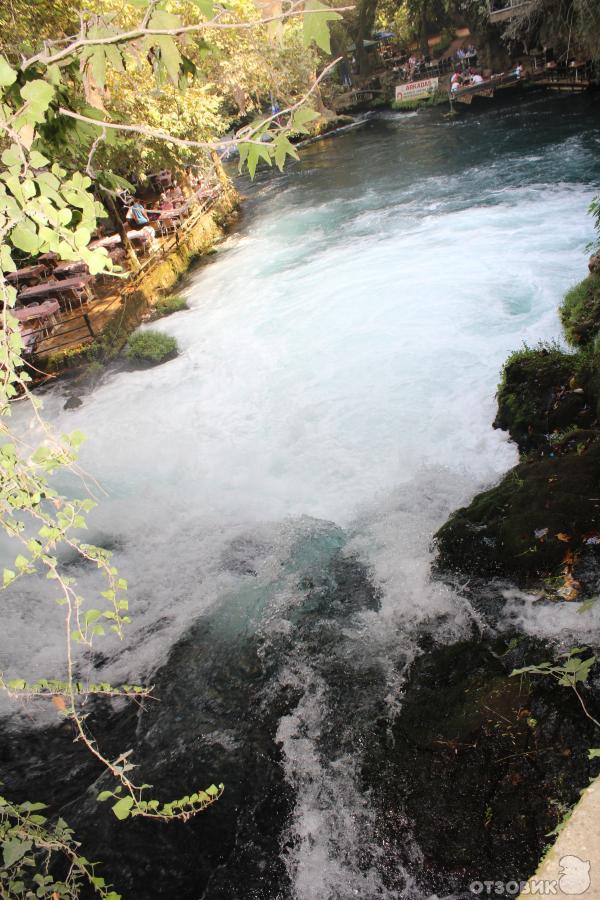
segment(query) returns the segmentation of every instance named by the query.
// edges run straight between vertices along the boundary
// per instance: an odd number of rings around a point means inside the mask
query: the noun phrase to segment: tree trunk
[[[358,73],[363,76],[369,73],[370,66],[369,56],[364,46],[364,40],[370,39],[374,23],[377,3],[377,0],[362,0],[358,9],[357,24],[355,40],[356,50],[356,57],[358,68]]]
[[[107,192],[102,192],[109,216],[117,232],[121,237],[122,243],[125,250],[132,269],[135,272],[139,270],[140,266],[139,260],[132,244],[128,237],[124,224],[120,216],[116,205],[112,195]]]

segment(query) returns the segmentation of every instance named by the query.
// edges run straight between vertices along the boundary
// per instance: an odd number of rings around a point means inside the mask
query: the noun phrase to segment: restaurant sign
[[[417,100],[429,97],[437,90],[439,78],[435,77],[408,83],[397,85],[395,89],[395,100],[399,102],[409,100]]]

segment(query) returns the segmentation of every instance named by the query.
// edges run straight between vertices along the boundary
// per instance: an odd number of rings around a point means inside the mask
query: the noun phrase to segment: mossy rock
[[[592,344],[600,332],[600,274],[591,274],[586,278],[569,290],[565,296],[560,308],[560,317],[566,337],[573,346],[580,347],[588,346]]]
[[[129,361],[139,365],[156,365],[176,357],[178,352],[177,342],[175,338],[157,331],[149,330],[136,331],[129,339],[126,348],[125,354]]]
[[[151,313],[151,320],[153,321],[170,315],[177,312],[189,309],[186,299],[179,294],[173,294],[160,299],[153,307]]]
[[[522,452],[546,445],[551,434],[573,427],[588,427],[595,419],[595,405],[582,386],[587,382],[578,355],[564,353],[559,348],[551,347],[526,348],[513,354],[505,365],[497,394],[498,410],[493,427],[507,430]]]
[[[509,642],[470,640],[447,646],[429,648],[412,666],[402,698],[402,708],[392,723],[382,720],[379,735],[366,754],[363,777],[372,791],[371,803],[383,852],[390,855],[390,872],[399,857],[420,883],[422,896],[463,894],[473,880],[498,879],[504,881],[526,879],[534,870],[548,840],[547,835],[559,823],[599,765],[588,759],[588,748],[595,740],[593,724],[586,718],[572,692],[547,679],[510,677],[512,669],[553,659],[552,649],[526,637]],[[598,692],[585,686],[585,700],[591,709],[598,707]],[[422,855],[417,868],[414,864],[414,842]]]
[[[590,537],[600,526],[600,444],[598,432],[579,432],[573,452],[522,463],[513,468],[497,486],[476,496],[469,506],[456,511],[435,536],[438,553],[437,568],[444,572],[467,573],[471,576],[496,576],[510,579],[524,585],[541,584],[541,579],[559,576],[568,552],[575,555],[585,552],[586,557],[598,554],[598,548]]]

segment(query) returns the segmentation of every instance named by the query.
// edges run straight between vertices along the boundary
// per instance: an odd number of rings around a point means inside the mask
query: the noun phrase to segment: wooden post
[[[114,226],[121,237],[122,243],[125,250],[133,272],[140,270],[140,263],[134,248],[129,239],[125,228],[112,195],[108,192],[102,191],[103,195],[109,214],[109,216]]]
[[[96,339],[96,335],[92,327],[89,317],[88,313],[84,313],[83,318],[87,326],[89,332],[92,338]]]

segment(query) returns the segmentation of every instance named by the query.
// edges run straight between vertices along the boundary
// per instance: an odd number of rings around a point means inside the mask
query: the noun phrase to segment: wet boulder
[[[382,725],[379,740],[368,752],[362,776],[371,788],[380,842],[391,861],[398,856],[418,881],[422,895],[464,893],[475,880],[522,880],[532,875],[551,833],[599,766],[588,758],[588,748],[594,745],[594,726],[584,715],[574,693],[546,677],[510,677],[512,669],[552,658],[552,649],[522,636],[509,642],[472,640],[430,649],[413,664],[401,702],[401,709],[392,724]],[[585,700],[593,710],[597,705],[597,690],[584,686]]]
[[[585,380],[580,374],[580,361],[576,355],[565,353],[554,347],[540,347],[513,353],[505,365],[497,394],[498,410],[493,427],[507,430],[522,452],[540,448],[548,443],[549,436],[573,426],[586,427],[595,420],[595,405],[585,388]]]
[[[538,584],[545,578],[571,578],[580,556],[597,557],[600,538],[600,443],[595,432],[581,432],[573,451],[521,463],[511,470],[498,485],[476,496],[469,506],[457,510],[437,533],[435,539],[438,552],[437,568],[442,572],[464,573],[473,576],[506,578],[523,586]],[[590,588],[596,588],[596,576]],[[571,595],[564,599],[576,599]]]

